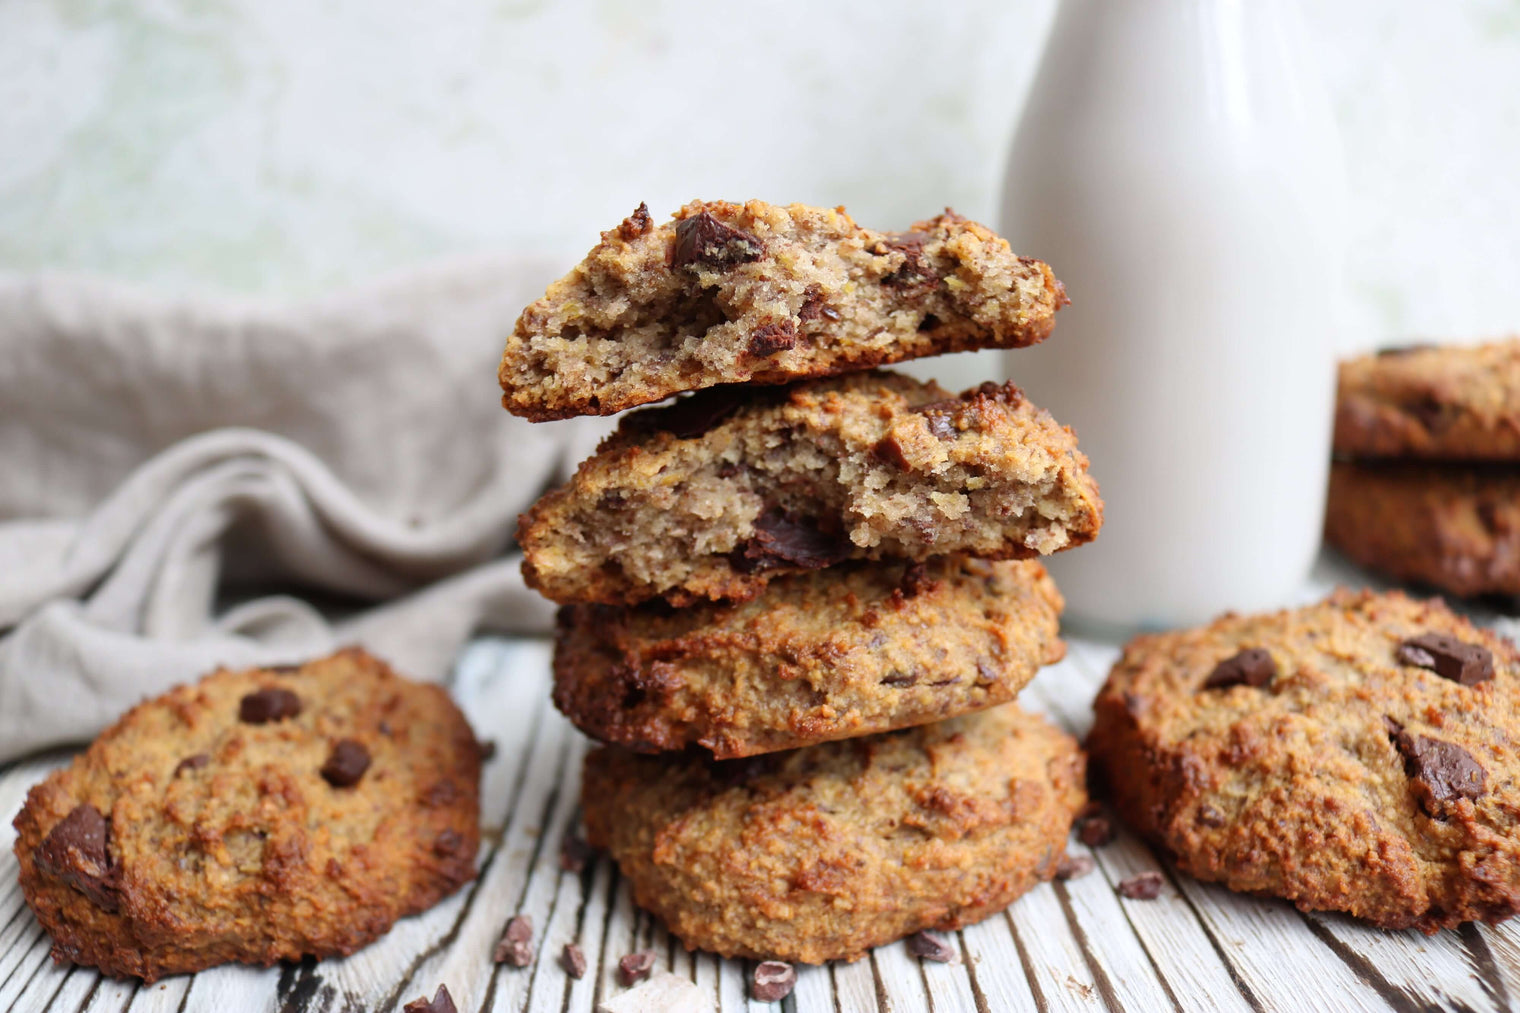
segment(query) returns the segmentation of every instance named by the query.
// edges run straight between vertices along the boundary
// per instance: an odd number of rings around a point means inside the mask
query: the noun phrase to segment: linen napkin
[[[494,369],[516,315],[556,273],[541,260],[486,258],[453,262],[331,297],[279,305],[244,299],[160,297],[94,278],[0,274],[0,762],[45,747],[86,740],[139,700],[216,668],[294,661],[356,642],[417,678],[440,679],[463,641],[478,628],[523,633],[547,630],[552,607],[523,586],[517,554],[507,554],[517,515],[609,428],[602,420],[533,425],[507,415],[500,404]]]

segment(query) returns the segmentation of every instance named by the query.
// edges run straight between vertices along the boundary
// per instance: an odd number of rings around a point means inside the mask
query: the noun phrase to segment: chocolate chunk
[[[1405,775],[1410,779],[1422,809],[1433,818],[1443,818],[1445,808],[1460,798],[1479,799],[1486,791],[1486,771],[1467,750],[1453,743],[1420,735],[1412,735],[1393,719],[1384,717],[1391,741],[1404,760]]]
[[[1251,648],[1242,651],[1218,663],[1204,682],[1202,689],[1222,689],[1243,685],[1259,689],[1269,684],[1277,674],[1275,661],[1267,650],[1260,648]]]
[[[883,284],[904,288],[931,287],[937,283],[939,279],[923,249],[932,237],[925,233],[911,232],[889,234],[874,252],[881,254],[890,250],[902,253],[905,259],[900,267],[882,279]]]
[[[445,829],[438,834],[434,841],[432,850],[438,857],[450,857],[456,855],[464,845],[464,838],[457,832],[451,829]]]
[[[905,597],[914,597],[920,594],[934,589],[940,582],[929,576],[927,567],[922,562],[915,562],[907,565],[900,582],[899,587]]]
[[[1117,831],[1111,821],[1105,817],[1096,815],[1078,822],[1078,839],[1090,847],[1100,847],[1112,842],[1117,837]]]
[[[778,322],[763,325],[755,329],[751,336],[747,349],[750,354],[757,357],[767,357],[796,346],[798,340],[795,324],[789,319],[784,319]]]
[[[424,996],[406,1004],[403,1008],[403,1013],[458,1013],[457,1008],[446,986],[440,984],[433,998],[429,1000]]]
[[[33,858],[37,868],[45,875],[67,884],[88,898],[103,911],[116,912],[119,906],[116,873],[109,855],[109,824],[101,812],[92,804],[81,804],[54,826],[34,851]]]
[[[648,233],[653,226],[646,202],[641,202],[633,213],[620,224],[617,230],[619,236],[625,241],[630,242]]]
[[[350,787],[358,783],[371,763],[371,757],[366,747],[361,743],[353,739],[343,739],[336,743],[329,757],[322,767],[320,773],[327,782],[335,787]]]
[[[1427,633],[1404,640],[1396,650],[1395,657],[1400,663],[1430,670],[1443,677],[1468,687],[1494,678],[1493,658],[1490,651],[1481,645],[1467,643],[1445,633]]]
[[[176,778],[183,772],[203,768],[211,761],[208,753],[198,753],[183,759],[176,765],[172,776]]]
[[[560,955],[560,966],[572,979],[579,980],[584,977],[587,969],[587,959],[581,948],[574,943],[566,943]]]
[[[676,240],[672,254],[671,266],[678,269],[694,264],[714,266],[729,266],[758,259],[764,252],[764,245],[753,235],[726,225],[706,210],[696,215],[682,220],[675,227]]]
[[[793,991],[797,978],[796,971],[790,964],[778,961],[766,961],[757,965],[752,975],[751,998],[763,1002],[779,1002]]]
[[[481,740],[477,742],[477,748],[481,762],[486,763],[492,760],[497,755],[498,747],[495,740]]]
[[[531,945],[533,930],[531,918],[525,915],[519,915],[509,919],[504,932],[493,953],[493,962],[498,963],[506,963],[519,968],[528,966],[532,961],[533,955]]]
[[[955,413],[964,407],[964,403],[957,399],[944,399],[919,406],[913,411],[925,416],[930,433],[938,439],[943,440],[954,438],[958,432],[954,419]]]
[[[904,688],[913,686],[917,683],[919,677],[917,672],[894,672],[879,680],[880,685],[896,688]]]
[[[1224,815],[1217,808],[1212,805],[1205,803],[1198,808],[1196,816],[1197,822],[1205,827],[1216,828],[1224,826],[1226,821]]]
[[[618,962],[617,979],[619,983],[626,987],[646,978],[651,974],[655,963],[655,953],[648,951],[643,951],[620,957]]]
[[[826,304],[821,290],[817,285],[812,285],[806,290],[804,302],[798,311],[798,319],[803,322],[808,322],[821,317],[836,321],[841,318],[839,312]]]
[[[1095,867],[1095,862],[1091,857],[1084,855],[1068,855],[1064,856],[1058,864],[1055,871],[1055,878],[1063,881],[1080,878],[1091,873]]]
[[[842,538],[824,532],[815,522],[798,519],[773,508],[754,521],[755,535],[735,550],[731,557],[731,565],[741,573],[751,573],[783,566],[795,567],[807,570],[825,568],[849,557],[849,545]]]
[[[1147,871],[1121,881],[1118,885],[1118,892],[1123,896],[1130,899],[1145,900],[1154,900],[1160,895],[1164,881],[1161,872]]]
[[[301,711],[301,703],[296,694],[286,689],[267,687],[246,695],[241,699],[239,711],[240,720],[245,723],[254,724],[261,724],[279,721],[297,716]]]
[[[561,843],[559,858],[560,868],[566,871],[580,874],[595,856],[595,851],[590,844],[578,835],[573,833],[567,833]]]
[[[682,398],[669,405],[632,412],[624,420],[622,427],[632,433],[667,432],[679,439],[691,439],[699,437],[712,430],[732,416],[745,404],[754,402],[763,396],[740,384],[716,386]]]
[[[942,939],[925,931],[919,931],[907,937],[906,947],[910,953],[924,960],[942,963],[954,963],[957,956],[955,949]]]
[[[922,318],[916,328],[919,333],[928,332],[937,328],[941,325],[941,321],[935,314],[929,313]]]

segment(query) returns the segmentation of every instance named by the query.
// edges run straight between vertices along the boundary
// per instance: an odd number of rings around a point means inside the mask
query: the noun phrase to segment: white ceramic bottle
[[[1286,602],[1305,578],[1319,546],[1333,395],[1334,342],[1344,241],[1344,178],[1338,137],[1292,0],[1062,0],[1007,166],[1000,226],[1016,250],[1049,262],[1073,299],[1044,346],[1007,353],[1007,373],[1078,435],[1107,503],[1104,527],[1096,543],[1053,558],[1052,569],[1076,620],[1128,629],[1196,623],[1227,609],[1259,609]]]

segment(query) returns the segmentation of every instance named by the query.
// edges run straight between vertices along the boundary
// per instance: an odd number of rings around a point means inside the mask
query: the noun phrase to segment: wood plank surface
[[[88,969],[52,964],[44,937],[17,890],[10,821],[29,786],[67,758],[54,755],[21,763],[0,773],[0,1009],[36,1013],[389,1013],[446,982],[462,1011],[579,1011],[624,992],[614,976],[618,957],[636,950],[654,950],[658,965],[693,982],[715,1011],[996,1013],[1023,1010],[1467,1010],[1508,1011],[1520,990],[1520,928],[1469,926],[1435,936],[1377,931],[1337,915],[1303,915],[1284,902],[1239,896],[1184,877],[1128,832],[1098,850],[1073,842],[1072,852],[1093,855],[1097,869],[1085,878],[1039,887],[1002,914],[947,937],[962,956],[953,964],[922,964],[898,942],[854,963],[800,969],[797,989],[783,1004],[758,1003],[747,996],[753,963],[688,953],[658,923],[634,907],[626,884],[604,857],[577,873],[560,868],[560,842],[579,825],[580,761],[587,744],[548,703],[548,645],[540,640],[478,640],[462,656],[452,688],[479,734],[499,745],[483,776],[484,837],[477,880],[432,910],[398,924],[384,939],[348,959],[261,968],[225,967],[148,986],[102,979]],[[1098,641],[1072,640],[1067,660],[1042,672],[1020,701],[1080,735],[1090,722],[1089,703],[1118,650]],[[526,969],[494,964],[489,956],[508,919],[518,913],[533,918],[536,958]],[[1163,871],[1167,885],[1154,902],[1123,899],[1116,883],[1146,869]],[[579,982],[564,974],[558,955],[569,941],[583,948],[591,968]]]

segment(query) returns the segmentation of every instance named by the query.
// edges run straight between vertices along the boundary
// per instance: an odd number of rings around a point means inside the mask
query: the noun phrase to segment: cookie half
[[[351,649],[299,667],[218,672],[133,708],[69,765],[33,787],[15,822],[21,887],[28,903],[53,940],[53,958],[147,980],[230,962],[260,963],[348,954],[384,934],[398,918],[426,909],[473,877],[478,841],[479,746],[464,718],[441,687],[411,683],[363,652]]]
[[[1338,455],[1353,457],[1495,460],[1520,461],[1520,337],[1476,346],[1414,347],[1388,350],[1347,361],[1340,366],[1334,449]]]
[[[1352,560],[1401,580],[1424,583],[1462,597],[1489,594],[1520,595],[1520,467],[1507,465],[1338,462],[1332,465],[1326,519],[1326,538]]]
[[[577,267],[523,312],[505,349],[499,374],[507,409],[534,420],[610,414],[686,391],[724,383],[777,383],[968,349],[1021,347],[1047,337],[1066,294],[1045,263],[1014,255],[1005,239],[949,211],[899,234],[860,229],[842,209],[694,201],[661,226],[654,223],[644,205],[603,239]]]
[[[860,958],[869,948],[925,928],[954,929],[994,913],[1055,872],[1074,815],[1084,802],[1082,753],[1072,738],[1010,704],[936,724],[739,760],[716,761],[698,753],[641,756],[616,747],[601,747],[586,758],[583,807],[590,843],[608,849],[631,884],[635,901],[658,916],[686,945],[733,957],[807,962]]]
[[[1438,601],[1412,601],[1402,593],[1339,592],[1313,606],[1263,615],[1228,615],[1200,629],[1137,637],[1128,644],[1095,702],[1096,719],[1086,746],[1125,821],[1172,853],[1183,871],[1239,891],[1281,896],[1305,910],[1339,910],[1386,928],[1432,931],[1470,920],[1501,921],[1520,908],[1520,753],[1514,744],[1520,727],[1520,654],[1510,642],[1453,614]]]
[[[529,584],[554,601],[632,604],[661,595],[677,606],[707,599],[741,600],[755,596],[773,578],[857,559],[923,559],[956,551],[989,558],[1027,558],[1079,545],[1096,536],[1103,508],[1074,435],[1008,385],[987,384],[954,397],[936,385],[887,372],[867,372],[780,388],[716,387],[670,405],[631,414],[564,486],[547,494],[520,519],[518,539],[525,553],[524,573]]]
[[[922,563],[880,562],[853,564],[773,580],[758,597],[740,605],[706,604],[676,611],[657,604],[634,607],[579,605],[560,609],[554,663],[556,704],[581,730],[596,738],[645,753],[701,745],[723,760],[936,721],[1010,700],[1040,669],[1065,655],[1058,631],[1062,599],[1040,563],[1032,561],[990,562],[955,556]]]

